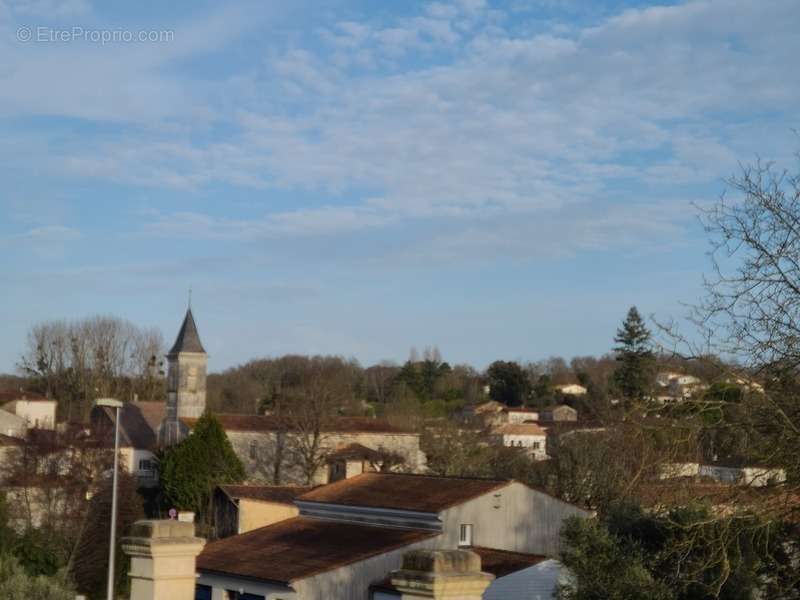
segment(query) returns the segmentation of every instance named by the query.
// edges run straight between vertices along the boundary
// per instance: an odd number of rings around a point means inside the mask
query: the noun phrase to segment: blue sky
[[[604,353],[630,304],[663,319],[681,317],[700,293],[706,246],[692,203],[710,203],[723,191],[723,180],[757,155],[790,167],[800,125],[800,4],[795,0],[710,0],[654,5],[642,2],[524,1],[367,2],[330,0],[238,3],[90,2],[86,0],[0,0],[0,234],[3,329],[0,347],[0,371],[12,371],[30,325],[43,320],[112,314],[161,329],[169,343],[178,330],[190,286],[200,331],[216,371],[254,357],[292,352],[342,354],[369,363],[384,359],[403,361],[412,347],[438,346],[447,360],[483,366],[496,358],[523,360]],[[103,31],[167,32],[161,41],[96,41]]]

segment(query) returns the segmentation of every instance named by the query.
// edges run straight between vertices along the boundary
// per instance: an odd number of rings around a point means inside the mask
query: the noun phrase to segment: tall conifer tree
[[[621,328],[617,332],[614,340],[618,345],[614,348],[619,364],[614,375],[615,384],[626,400],[630,401],[644,399],[650,392],[654,374],[655,358],[651,349],[651,335],[637,309],[634,305],[629,310]]]

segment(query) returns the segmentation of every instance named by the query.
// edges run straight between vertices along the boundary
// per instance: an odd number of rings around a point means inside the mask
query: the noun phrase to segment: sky
[[[13,372],[32,324],[107,313],[162,330],[168,345],[175,338],[192,289],[192,308],[214,372],[259,357],[291,353],[344,355],[368,364],[382,360],[405,361],[412,347],[437,346],[446,360],[483,367],[495,359],[526,360],[605,353],[629,305],[658,319],[680,319],[701,294],[708,247],[696,210],[725,192],[725,180],[758,156],[792,169],[800,125],[800,4],[795,0],[701,0],[663,4],[616,1],[542,0],[407,2],[308,0],[212,3],[148,1],[0,0],[0,276],[3,282],[0,372]]]

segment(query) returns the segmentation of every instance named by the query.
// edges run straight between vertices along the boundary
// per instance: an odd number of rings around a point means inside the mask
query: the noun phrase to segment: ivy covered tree
[[[654,375],[655,358],[650,346],[651,335],[637,309],[634,305],[629,310],[621,328],[617,332],[614,341],[618,344],[614,348],[618,365],[614,375],[614,383],[624,398],[629,401],[644,399],[650,392]]]
[[[161,487],[167,501],[176,508],[193,511],[203,518],[208,516],[208,509],[213,490],[217,484],[240,483],[245,477],[244,467],[235,453],[225,432],[218,420],[211,414],[206,412],[198,420],[191,435],[178,444],[165,450],[161,458],[159,475]]]

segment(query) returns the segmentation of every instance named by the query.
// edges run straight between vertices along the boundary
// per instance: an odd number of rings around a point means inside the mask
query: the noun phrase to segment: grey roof
[[[168,354],[173,355],[182,352],[206,353],[202,345],[192,313],[191,308],[189,308],[175,342]]]

